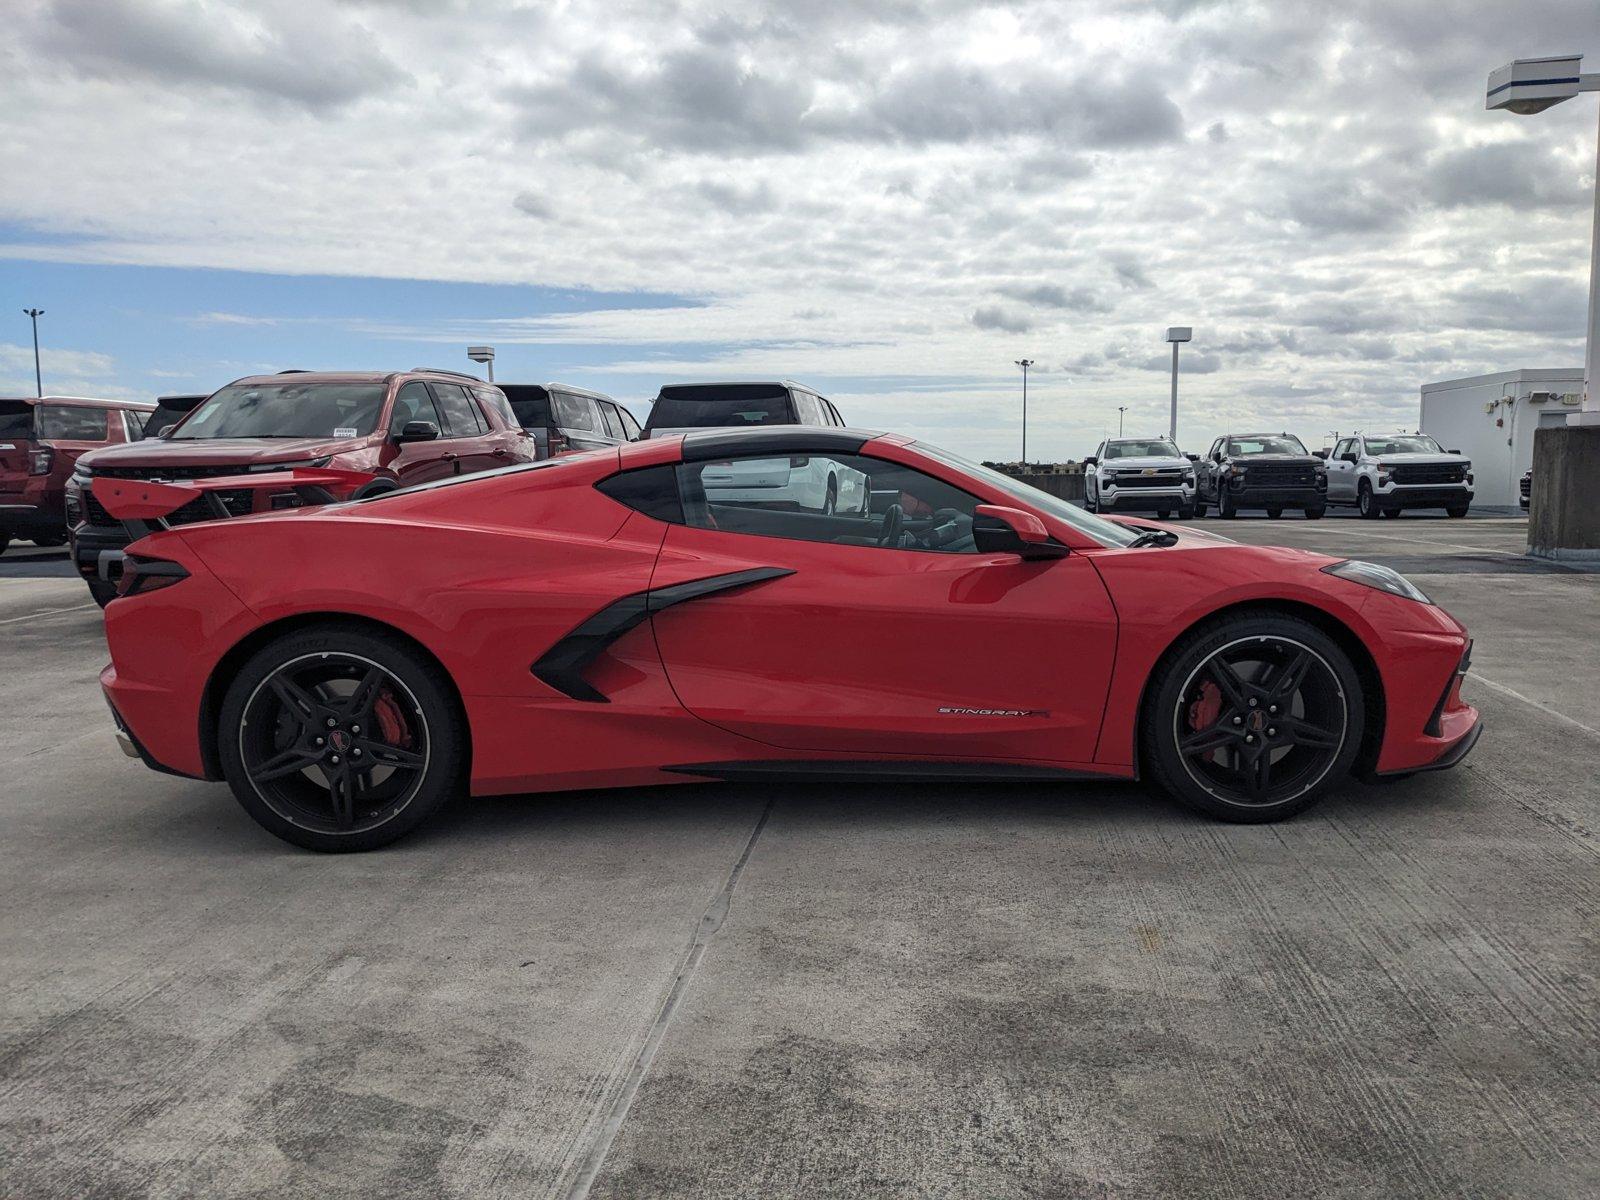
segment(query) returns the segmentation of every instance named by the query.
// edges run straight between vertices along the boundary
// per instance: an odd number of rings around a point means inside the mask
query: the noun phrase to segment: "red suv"
[[[89,451],[138,440],[155,405],[142,403],[55,396],[0,400],[0,554],[14,537],[28,539],[40,546],[60,546],[69,539],[64,496],[78,457]]]
[[[212,394],[159,436],[139,444],[110,448],[85,457],[68,485],[67,502],[75,565],[102,605],[115,595],[129,533],[96,502],[86,484],[94,477],[178,480],[310,467],[332,467],[376,476],[340,499],[358,498],[410,485],[537,459],[536,445],[498,389],[469,375],[420,367],[409,372],[287,372],[241,379]],[[218,493],[230,515],[301,505],[304,498],[291,491],[279,495],[244,490]],[[214,509],[198,504],[167,517],[169,525],[215,519]]]

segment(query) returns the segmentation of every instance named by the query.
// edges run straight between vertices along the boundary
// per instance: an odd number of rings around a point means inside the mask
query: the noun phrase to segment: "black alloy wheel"
[[[1325,632],[1297,617],[1249,613],[1221,622],[1188,637],[1167,659],[1147,701],[1142,730],[1141,760],[1147,777],[1188,806],[1231,821],[1256,822],[1280,819],[1307,808],[1347,773],[1359,749],[1365,719],[1361,684],[1347,655]]]
[[[284,840],[316,850],[361,850],[389,843],[413,828],[459,788],[464,760],[464,723],[441,671],[397,638],[336,626],[281,638],[254,656],[229,687],[219,720],[219,749],[225,775],[242,806],[263,826]]]

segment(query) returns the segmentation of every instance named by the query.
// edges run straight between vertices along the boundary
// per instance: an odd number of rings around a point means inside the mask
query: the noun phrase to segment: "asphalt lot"
[[[95,679],[106,654],[97,611],[57,554],[12,550],[0,565],[0,1196],[991,1197],[1579,1196],[1600,1193],[1600,938],[1600,577],[1523,560],[1524,521],[1206,521],[1218,532],[1388,561],[1467,622],[1477,639],[1469,697],[1487,716],[1487,733],[1462,769],[1377,787],[1357,785],[1288,825],[1225,827],[1150,800],[1135,786],[767,787],[728,785],[466,802],[396,848],[367,856],[323,857],[288,849],[253,825],[222,788],[153,774],[117,752]]]

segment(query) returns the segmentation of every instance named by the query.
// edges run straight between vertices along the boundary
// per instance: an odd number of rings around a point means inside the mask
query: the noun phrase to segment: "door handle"
[[[458,455],[454,452],[445,452],[442,456],[442,460],[448,462],[453,462],[458,459]]]
[[[492,451],[493,457],[500,458],[505,458],[509,456],[509,452],[503,447],[498,447]]]

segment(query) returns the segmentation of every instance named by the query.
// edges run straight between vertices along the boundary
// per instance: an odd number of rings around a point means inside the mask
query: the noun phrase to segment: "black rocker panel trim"
[[[685,764],[662,768],[668,772],[739,782],[760,782],[817,781],[914,783],[925,782],[1048,782],[1105,779],[1104,775],[1051,767],[981,762],[921,760],[755,760]]]
[[[587,618],[555,644],[531,666],[532,673],[544,683],[570,697],[589,702],[608,703],[610,699],[583,678],[583,673],[603,650],[650,615],[683,602],[793,574],[792,568],[760,567],[708,577],[623,596]]]

